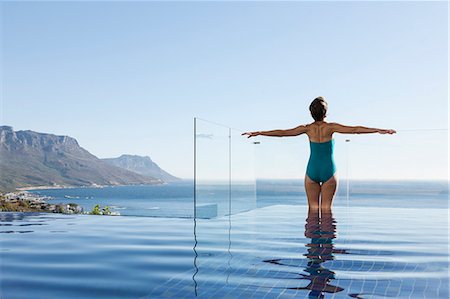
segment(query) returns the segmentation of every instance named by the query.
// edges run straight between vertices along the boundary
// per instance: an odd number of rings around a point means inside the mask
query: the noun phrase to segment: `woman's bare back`
[[[313,142],[317,142],[319,143],[326,142],[332,139],[332,136],[335,131],[334,132],[334,127],[332,123],[328,123],[324,121],[317,121],[319,122],[315,122],[306,125],[307,129],[305,133],[308,135],[310,141]]]

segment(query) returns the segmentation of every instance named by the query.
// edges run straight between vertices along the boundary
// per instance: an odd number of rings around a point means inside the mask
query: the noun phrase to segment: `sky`
[[[190,179],[193,169],[193,118],[197,117],[233,127],[234,156],[233,165],[237,177],[301,178],[304,174],[309,153],[308,138],[304,135],[293,138],[276,138],[262,137],[251,141],[239,137],[240,132],[290,128],[313,121],[307,108],[316,96],[324,96],[329,103],[328,122],[399,130],[396,135],[350,135],[335,134],[337,167],[340,174],[354,178],[407,179],[448,179],[448,131],[428,131],[422,129],[448,129],[448,2],[141,2],[3,2],[1,6],[1,37],[2,88],[0,123],[18,129],[73,136],[82,147],[101,158],[132,154],[149,156],[164,169],[176,176]],[[217,134],[213,139],[204,138],[198,143],[199,169],[204,177],[221,178],[227,171],[228,146]],[[227,132],[203,121],[199,126],[199,134],[208,134],[215,130]]]

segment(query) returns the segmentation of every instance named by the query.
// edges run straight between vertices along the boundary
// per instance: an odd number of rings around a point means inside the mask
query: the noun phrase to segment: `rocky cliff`
[[[156,163],[152,161],[150,157],[146,156],[130,155],[122,155],[117,158],[113,158],[101,159],[104,161],[112,165],[147,176],[157,178],[167,182],[175,181],[180,179],[168,173],[159,167]]]
[[[10,191],[20,187],[47,186],[53,186],[57,185],[70,186],[115,185],[150,184],[162,183],[160,179],[143,175],[114,166],[96,157],[80,146],[74,138],[30,131],[15,131],[9,126],[0,126],[0,192]]]

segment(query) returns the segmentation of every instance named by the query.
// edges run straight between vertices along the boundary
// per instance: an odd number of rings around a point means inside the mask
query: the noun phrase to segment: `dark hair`
[[[309,109],[314,120],[317,121],[322,121],[326,115],[328,107],[328,105],[324,98],[320,96],[320,97],[315,98],[310,105]]]

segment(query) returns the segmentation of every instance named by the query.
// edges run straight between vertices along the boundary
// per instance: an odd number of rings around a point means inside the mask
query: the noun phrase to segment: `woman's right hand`
[[[392,134],[396,133],[396,131],[391,129],[383,129],[378,131],[380,132],[378,133],[383,134]]]
[[[248,135],[248,138],[253,137],[260,135],[260,132],[246,132],[241,134],[243,135],[241,136]]]

